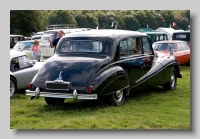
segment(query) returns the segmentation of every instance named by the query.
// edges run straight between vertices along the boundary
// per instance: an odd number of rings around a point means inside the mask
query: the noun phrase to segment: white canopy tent
[[[172,35],[174,32],[183,31],[185,30],[176,30],[172,28],[165,28],[159,27],[159,28],[154,31],[157,32],[163,32],[167,34],[168,35],[168,39],[171,40],[172,40]]]

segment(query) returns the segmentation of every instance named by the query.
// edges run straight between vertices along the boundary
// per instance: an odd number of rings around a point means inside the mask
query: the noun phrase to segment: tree
[[[130,30],[136,31],[137,30],[140,28],[140,24],[138,20],[133,16],[135,15],[126,15],[124,19],[125,25],[125,29]]]
[[[53,10],[49,12],[48,18],[48,22],[49,26],[51,24],[75,24],[77,27],[77,23],[75,19],[70,13],[69,11],[63,10]]]
[[[42,24],[40,19],[41,15],[39,11],[35,10],[11,10],[10,13],[10,34],[19,34],[25,36],[31,36],[33,32],[36,32],[41,30],[42,26]]]
[[[146,12],[142,10],[139,10],[135,12],[135,16],[136,18],[139,22],[141,26],[139,27],[142,28],[146,28],[148,24],[148,17],[146,16]],[[139,28],[138,27],[138,29],[139,29]]]

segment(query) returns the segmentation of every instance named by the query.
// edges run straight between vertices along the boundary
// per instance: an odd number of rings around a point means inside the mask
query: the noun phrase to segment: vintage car
[[[33,60],[33,53],[32,48],[34,40],[26,40],[24,41],[20,41],[16,43],[12,50],[18,51],[22,51],[23,52],[27,55],[30,60]],[[43,57],[39,58],[42,60],[43,60]]]
[[[24,52],[18,51],[10,50],[10,97],[19,90],[24,89],[24,90],[28,88],[28,86],[27,84],[32,81],[33,78],[38,71],[41,67],[43,63],[44,62],[37,62],[35,63],[30,61],[29,59]]]
[[[12,50],[18,51],[22,51],[23,52],[27,55],[30,60],[33,60],[32,52],[32,48],[34,40],[26,40],[24,41],[18,41],[14,46]]]
[[[180,31],[178,32],[174,32],[172,35],[172,40],[179,40],[187,42],[190,48],[190,31]]]
[[[184,64],[190,65],[190,47],[189,47],[187,42],[183,41],[173,40],[169,41],[162,41],[153,43],[152,48],[153,46],[154,52],[158,54],[158,56],[162,57],[170,55],[170,52],[173,51],[173,55],[178,61],[180,65],[186,65]]]
[[[28,85],[28,89],[26,91],[26,95],[31,97],[29,99],[44,97],[47,104],[58,104],[63,103],[65,99],[96,100],[94,99],[102,100],[107,103],[109,100],[113,106],[122,106],[126,97],[136,89],[146,88],[150,85],[157,86],[161,85],[167,90],[172,90],[176,89],[177,79],[181,77],[178,61],[171,55],[161,58],[155,55],[148,36],[143,33],[125,30],[115,30],[117,29],[109,30],[103,29],[101,30],[95,30],[72,33],[68,34],[61,38],[57,45],[54,55],[45,61],[45,63],[33,79]]]
[[[25,40],[24,36],[20,35],[10,35],[10,49],[14,47],[14,46],[18,41],[22,41]]]

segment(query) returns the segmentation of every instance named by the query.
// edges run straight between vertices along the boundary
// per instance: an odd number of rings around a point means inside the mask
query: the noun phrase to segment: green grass
[[[99,101],[83,101],[79,100],[75,102],[69,99],[66,99],[64,105],[48,106],[43,98],[28,100],[29,97],[22,94],[15,94],[10,100],[10,129],[190,129],[191,125],[190,124],[190,67],[185,66],[181,66],[181,73],[183,76],[183,78],[177,78],[177,86],[176,90],[172,91],[163,91],[163,87],[158,87],[138,92],[136,92],[128,97],[123,106],[120,107],[106,106]]]

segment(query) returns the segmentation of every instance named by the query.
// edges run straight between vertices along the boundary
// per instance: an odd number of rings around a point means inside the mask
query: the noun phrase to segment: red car
[[[153,43],[153,46],[152,46],[154,50],[154,52],[158,54],[158,56],[162,57],[168,55],[170,55],[170,51],[173,51],[173,55],[178,61],[180,65],[186,65],[184,64],[190,65],[190,48],[187,42],[183,41],[173,40],[169,41],[161,41]]]

